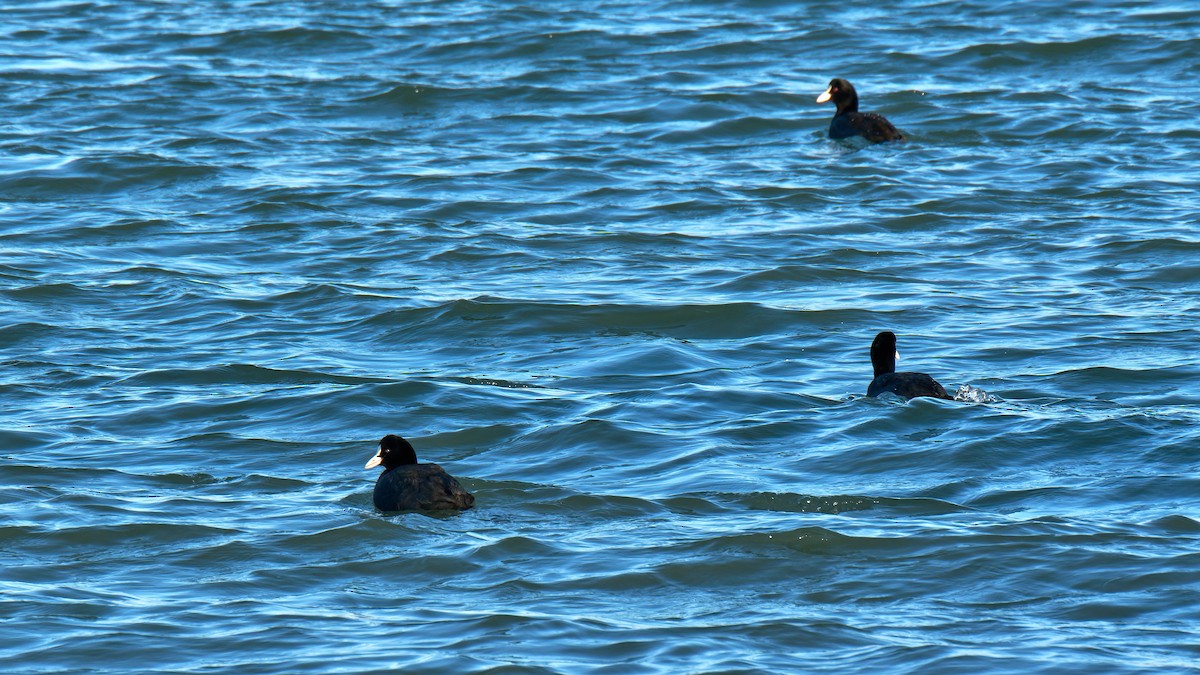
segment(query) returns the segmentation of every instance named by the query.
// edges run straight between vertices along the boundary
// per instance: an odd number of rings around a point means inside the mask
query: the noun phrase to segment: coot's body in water
[[[929,397],[952,400],[943,387],[928,374],[911,372],[895,372],[895,362],[899,355],[896,349],[897,340],[895,334],[889,331],[878,333],[871,346],[870,353],[874,371],[874,378],[867,389],[867,396],[875,397],[888,392],[907,398],[920,397]]]
[[[466,509],[472,507],[475,498],[438,465],[430,463],[418,464],[415,451],[410,443],[400,436],[389,434],[380,441],[379,452],[364,465],[368,469],[382,464],[384,469],[374,486],[374,506],[381,511]]]
[[[829,128],[829,137],[836,140],[860,136],[873,143],[904,139],[903,134],[883,116],[876,113],[858,113],[858,96],[852,84],[845,79],[835,78],[830,83],[828,89],[815,100],[820,104],[832,100],[837,107],[835,114]]]

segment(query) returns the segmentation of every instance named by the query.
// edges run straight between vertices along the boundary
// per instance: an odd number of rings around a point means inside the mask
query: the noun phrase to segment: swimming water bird
[[[852,84],[845,79],[836,78],[830,81],[829,88],[816,99],[816,103],[824,103],[831,100],[836,104],[836,111],[829,128],[829,137],[834,140],[860,136],[873,143],[904,139],[903,134],[883,116],[876,113],[858,113],[858,96]]]
[[[466,509],[471,508],[475,500],[473,495],[464,489],[455,478],[446,473],[439,465],[431,463],[419,464],[413,446],[401,436],[390,434],[381,439],[378,452],[363,467],[368,469],[382,464],[384,468],[375,485],[373,498],[375,507],[382,511]]]
[[[867,391],[867,396],[875,397],[888,392],[907,398],[929,397],[952,400],[943,387],[928,374],[911,372],[895,372],[895,363],[899,356],[896,335],[888,330],[879,333],[872,342],[870,353],[875,376]]]

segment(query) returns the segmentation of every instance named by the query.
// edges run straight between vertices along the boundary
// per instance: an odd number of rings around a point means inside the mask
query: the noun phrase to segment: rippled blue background
[[[579,8],[545,2],[8,2],[0,16],[0,399],[6,412],[0,434],[0,654],[9,668],[30,672],[109,670],[224,673],[403,672],[1178,672],[1195,670],[1200,599],[1197,360],[1200,13],[1192,3],[1102,2],[599,2]],[[364,463],[385,433],[401,433],[478,495],[477,509],[456,516],[375,513]],[[867,400],[870,338],[885,328],[900,334],[901,366],[988,391],[988,403]],[[885,113],[911,141],[857,149],[824,138],[833,108],[813,102],[834,75],[856,83],[865,109]]]

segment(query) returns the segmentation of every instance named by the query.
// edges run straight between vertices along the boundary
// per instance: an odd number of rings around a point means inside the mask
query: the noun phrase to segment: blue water
[[[544,2],[8,2],[0,15],[0,404],[0,664],[17,672],[901,672],[1195,673],[1200,652],[1200,360],[1200,179],[1200,8],[1172,2],[679,3],[606,0],[578,9]],[[477,495],[476,508],[458,515],[375,512],[366,462],[385,433],[400,433]],[[928,372],[967,401],[866,399],[869,341],[881,329],[898,333],[902,368]],[[833,76],[852,80],[866,109],[885,114],[910,140],[868,147],[826,139],[833,106],[814,103]]]

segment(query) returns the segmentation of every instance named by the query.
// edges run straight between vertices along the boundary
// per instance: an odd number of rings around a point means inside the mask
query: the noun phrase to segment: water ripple
[[[0,303],[4,303],[0,505],[8,625],[0,654],[28,670],[413,671],[631,672],[1064,670],[1086,672],[1186,672],[1195,661],[1197,380],[1196,149],[1197,13],[1179,4],[903,2],[894,7],[766,1],[744,8],[612,0],[584,9],[478,3],[216,2],[200,13],[185,4],[93,1],[14,4],[0,59],[6,127],[0,128]],[[442,463],[477,495],[476,508],[460,514],[376,514],[364,462],[385,432],[411,437],[422,460]],[[867,399],[870,338],[884,328],[901,334],[906,367],[928,372],[969,402]],[[853,80],[867,109],[887,114],[910,138],[904,143],[852,148],[824,137],[832,110],[813,100],[835,75]]]

